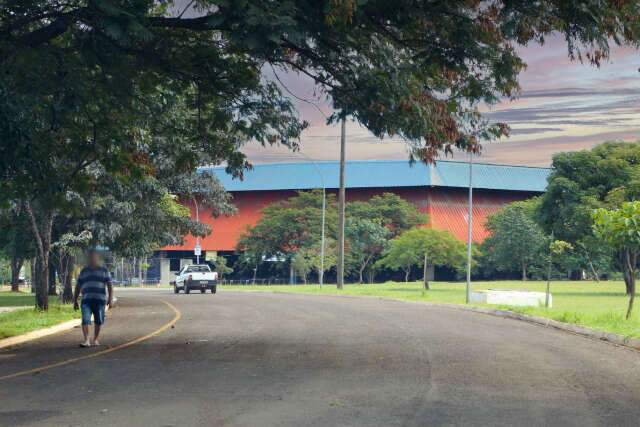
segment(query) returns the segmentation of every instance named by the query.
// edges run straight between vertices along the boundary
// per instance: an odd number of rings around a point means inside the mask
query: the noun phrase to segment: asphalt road
[[[0,426],[421,426],[640,426],[640,353],[522,322],[446,308],[382,300],[261,293],[220,292],[216,295],[195,293],[175,295],[165,290],[119,293],[120,306],[109,314],[101,348],[77,349],[80,333],[77,329],[0,352],[0,377],[54,363],[67,363],[36,373],[0,380]],[[87,359],[68,361],[123,344],[150,333],[174,319],[176,313],[162,301],[169,302],[182,313],[174,327],[136,344]]]

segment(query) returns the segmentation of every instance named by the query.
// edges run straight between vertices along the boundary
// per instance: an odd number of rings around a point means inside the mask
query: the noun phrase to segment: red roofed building
[[[347,200],[365,200],[385,192],[392,192],[415,204],[419,210],[428,214],[431,227],[447,230],[459,239],[467,240],[469,164],[462,162],[439,161],[434,165],[415,164],[411,165],[406,161],[359,161],[346,163],[346,189]],[[212,260],[221,252],[227,253],[235,251],[240,236],[246,229],[259,221],[262,209],[272,203],[289,198],[298,191],[324,187],[331,192],[338,192],[338,162],[306,162],[293,163],[259,164],[246,173],[243,180],[234,179],[224,172],[224,168],[201,168],[215,174],[232,195],[237,212],[234,216],[213,218],[209,209],[198,208],[199,220],[206,223],[214,230],[210,235],[200,240],[203,259]],[[472,237],[475,242],[480,242],[486,238],[488,233],[484,226],[487,216],[497,211],[507,203],[528,198],[543,192],[551,169],[541,168],[473,163],[473,218]],[[163,283],[185,263],[192,262],[196,240],[193,236],[185,236],[183,244],[165,247],[158,255],[167,260],[161,263],[162,279]],[[188,203],[195,218],[195,203]]]

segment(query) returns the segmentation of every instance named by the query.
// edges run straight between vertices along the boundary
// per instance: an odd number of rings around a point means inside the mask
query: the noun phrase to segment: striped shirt
[[[78,277],[77,282],[80,287],[83,302],[92,301],[107,304],[107,286],[111,281],[110,275],[107,269],[103,267],[92,268],[90,267],[84,267],[81,271]]]

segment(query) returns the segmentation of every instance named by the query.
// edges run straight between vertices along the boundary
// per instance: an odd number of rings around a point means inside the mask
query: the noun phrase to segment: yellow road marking
[[[83,360],[93,358],[124,349],[149,339],[163,332],[173,326],[181,317],[181,312],[172,304],[166,301],[161,301],[165,304],[176,314],[173,319],[158,329],[146,335],[137,338],[131,341],[93,353],[86,355],[73,358],[27,370],[21,371],[0,377],[0,381],[49,370],[55,368]]]

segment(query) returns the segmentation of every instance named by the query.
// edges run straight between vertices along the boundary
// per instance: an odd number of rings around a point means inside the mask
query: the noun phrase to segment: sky
[[[555,152],[585,149],[608,140],[635,140],[640,138],[640,52],[627,48],[614,48],[610,59],[598,68],[568,59],[566,46],[561,38],[550,38],[544,46],[532,45],[521,49],[520,53],[528,68],[520,75],[521,95],[515,101],[505,101],[484,110],[488,118],[510,124],[511,137],[484,144],[479,161],[491,163],[548,166]],[[301,118],[311,123],[301,137],[299,152],[294,152],[284,147],[262,147],[256,144],[248,144],[242,149],[253,163],[319,160],[338,160],[340,126],[326,126],[325,115],[331,111],[329,106],[318,94],[311,81],[299,75],[277,70],[267,70],[264,77],[274,79],[274,71],[295,103]],[[347,126],[347,160],[408,159],[407,145],[400,139],[388,139],[380,140],[356,123],[349,122]],[[464,158],[460,153],[454,159]]]

